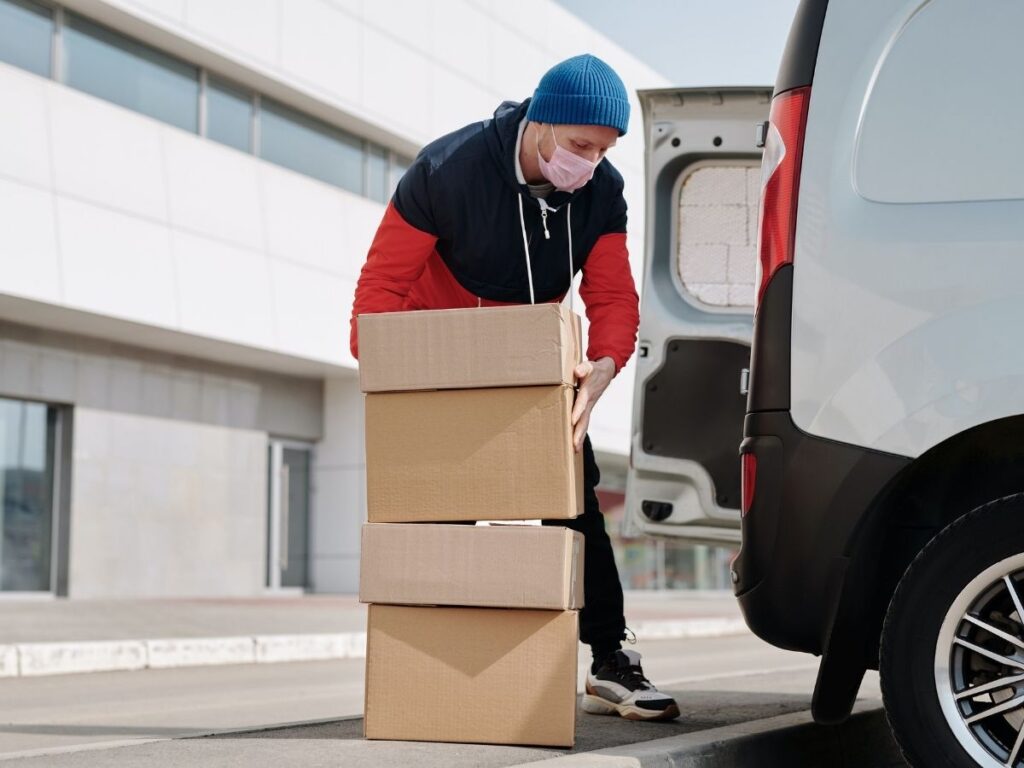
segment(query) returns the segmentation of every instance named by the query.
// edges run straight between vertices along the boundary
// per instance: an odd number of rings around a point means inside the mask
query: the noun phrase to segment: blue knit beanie
[[[617,129],[620,136],[626,134],[630,109],[627,92],[622,81],[612,68],[602,60],[590,54],[583,54],[569,59],[554,66],[543,76],[534,94],[527,111],[527,120],[547,123],[609,126]]]

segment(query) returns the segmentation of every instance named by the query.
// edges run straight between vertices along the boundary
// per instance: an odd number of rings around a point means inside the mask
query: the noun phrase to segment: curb
[[[841,725],[825,726],[813,722],[810,712],[805,711],[677,736],[519,764],[518,768],[689,768],[730,768],[734,766],[756,766],[760,768],[907,768],[893,739],[883,712],[877,701],[858,703],[849,719]]]
[[[275,663],[365,658],[366,632],[344,633],[181,638],[165,638],[138,640],[26,643],[0,646],[0,678],[42,676],[93,672],[130,671],[218,665]],[[637,622],[633,630],[640,637],[651,640],[705,638],[741,635],[750,632],[741,618],[700,618],[680,620],[652,620]]]
[[[131,671],[217,665],[288,662],[354,658],[365,658],[365,632],[335,634],[281,635],[106,641],[35,643],[0,646],[0,677],[28,677],[92,672]]]

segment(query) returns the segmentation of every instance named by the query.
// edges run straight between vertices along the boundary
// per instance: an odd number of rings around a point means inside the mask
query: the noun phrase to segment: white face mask
[[[550,161],[545,160],[539,149],[539,137],[537,141],[537,155],[541,172],[559,191],[572,192],[584,186],[591,178],[599,162],[591,162],[561,147],[558,143],[554,133],[553,126],[549,124],[555,147]]]

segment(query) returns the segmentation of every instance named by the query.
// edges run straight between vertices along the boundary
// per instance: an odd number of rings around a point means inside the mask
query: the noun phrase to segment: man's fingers
[[[585,361],[574,368],[574,375],[579,379],[585,379],[593,370],[593,364],[589,361]]]
[[[589,422],[589,413],[588,411],[575,427],[573,439],[575,452],[579,453],[582,449]]]
[[[582,387],[577,394],[572,413],[572,423],[575,425],[579,420],[588,407],[590,400],[589,392],[586,387]]]

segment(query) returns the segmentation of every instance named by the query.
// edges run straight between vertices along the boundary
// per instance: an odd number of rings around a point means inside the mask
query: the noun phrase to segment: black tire
[[[1024,497],[1024,493],[999,499],[976,509],[947,526],[920,552],[902,578],[889,605],[882,630],[879,668],[885,709],[894,734],[909,763],[916,768],[975,768],[984,764],[973,758],[960,742],[942,711],[936,680],[936,646],[947,612],[964,589],[987,568],[1024,552]],[[1024,754],[1016,764],[1024,765]]]

